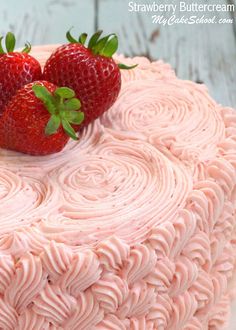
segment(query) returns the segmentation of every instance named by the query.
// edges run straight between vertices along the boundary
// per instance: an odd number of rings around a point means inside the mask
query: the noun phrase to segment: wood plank
[[[234,32],[235,41],[236,43],[236,8],[235,10],[235,11],[231,13],[231,16],[234,20],[234,26],[233,24]],[[235,5],[235,9],[236,7],[236,0],[228,0],[226,1],[230,4],[234,4]]]
[[[13,31],[16,34],[18,47],[22,46],[27,39],[30,42],[34,45],[38,44],[57,43],[61,43],[65,41],[65,32],[73,26],[74,26],[76,35],[85,31],[91,34],[94,30],[94,0],[85,1],[67,0],[39,0],[41,1],[23,0],[19,1],[13,0],[9,0],[5,1],[0,1],[0,31],[1,35],[4,34],[9,30]]]
[[[208,87],[213,97],[220,103],[230,106],[236,107],[236,60],[236,42],[233,24],[198,24],[190,25],[178,24],[171,26],[163,26],[152,23],[151,17],[154,13],[137,13],[128,11],[128,2],[112,0],[101,0],[99,3],[99,26],[107,32],[111,32],[111,28],[120,36],[120,51],[130,56],[142,54],[153,59],[161,58],[170,63],[174,68],[179,77],[196,81],[203,81]],[[230,13],[223,13],[217,12],[217,18],[232,18]],[[207,4],[214,4],[218,1],[212,0],[208,0]],[[167,0],[162,0],[163,5],[171,2]],[[141,3],[149,3],[149,1],[135,1]],[[184,14],[176,13],[177,18]],[[208,14],[204,13],[207,18],[213,14]],[[197,3],[207,3],[202,0]],[[217,3],[228,3],[222,1]]]

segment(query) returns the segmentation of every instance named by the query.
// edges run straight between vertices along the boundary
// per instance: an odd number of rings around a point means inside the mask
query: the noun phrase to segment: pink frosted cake
[[[122,72],[122,90],[116,103],[108,112],[83,131],[79,142],[70,142],[62,152],[51,156],[35,157],[0,149],[0,329],[37,330],[57,329],[76,330],[188,330],[225,329],[228,319],[236,254],[235,217],[236,195],[236,114],[232,109],[219,106],[209,96],[205,86],[178,79],[169,66],[160,61],[151,63],[146,58],[122,59],[123,63],[140,63],[135,70]],[[34,52],[43,65],[53,47],[38,47]]]

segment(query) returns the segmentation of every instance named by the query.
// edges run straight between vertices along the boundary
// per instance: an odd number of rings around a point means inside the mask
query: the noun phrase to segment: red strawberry
[[[112,58],[118,47],[118,40],[116,35],[112,34],[100,39],[99,39],[103,31],[99,31],[90,38],[87,49],[84,44],[87,38],[87,34],[83,33],[78,40],[74,39],[68,31],[67,38],[71,43],[59,47],[51,56],[46,63],[43,74],[44,79],[52,82],[59,86],[67,86],[71,88],[75,91],[76,95],[81,101],[83,111],[85,115],[83,126],[87,125],[98,117],[110,108],[117,98],[121,87],[121,81],[120,68],[125,69],[129,69],[134,67],[128,67],[121,64],[118,66]]]
[[[72,124],[80,125],[84,117],[82,112],[78,111],[80,107],[80,101],[74,97],[74,91],[65,87],[58,88],[53,84],[46,81],[37,81],[26,85],[16,93],[7,105],[0,121],[0,147],[17,151],[33,155],[45,155],[61,151],[70,137],[77,139],[75,132],[71,125]]]
[[[15,42],[15,36],[10,32],[6,34],[5,43],[7,52],[5,53],[2,46],[2,41],[3,37],[0,38],[0,116],[3,111],[5,105],[16,92],[20,88],[29,83],[42,78],[42,74],[40,65],[38,61],[34,58],[28,54],[31,48],[30,44],[26,44],[22,52],[14,52]]]

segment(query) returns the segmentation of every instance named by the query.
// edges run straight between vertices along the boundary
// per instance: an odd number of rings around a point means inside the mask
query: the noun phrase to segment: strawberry
[[[83,32],[77,40],[71,36],[70,31],[67,31],[67,38],[70,43],[57,48],[47,61],[44,70],[43,75],[44,79],[52,82],[59,86],[67,86],[73,89],[80,100],[82,105],[82,109],[85,115],[85,119],[82,126],[86,126],[110,108],[117,98],[121,87],[121,78],[120,69],[129,69],[136,66],[128,67],[122,64],[118,64],[113,60],[112,56],[116,51],[118,47],[118,40],[117,36],[113,34],[100,38],[102,31],[96,32],[90,39],[88,43],[88,47],[84,47],[88,35]]]
[[[79,125],[82,121],[84,117],[82,112],[78,111],[80,107],[80,101],[76,98],[73,90],[65,87],[58,88],[53,84],[46,81],[38,81],[26,85],[16,93],[6,106],[0,121],[0,147],[17,151],[33,155],[46,155],[61,151],[70,137],[76,140],[77,138],[74,130],[71,125],[75,124]]]
[[[0,38],[0,116],[3,111],[6,104],[16,92],[20,88],[29,83],[42,78],[42,74],[40,65],[38,61],[34,58],[28,54],[31,48],[30,44],[26,44],[24,49],[20,52],[14,52],[15,42],[16,42],[15,37],[10,31],[6,36],[5,41],[6,49],[5,53],[2,46],[2,41],[3,37]]]

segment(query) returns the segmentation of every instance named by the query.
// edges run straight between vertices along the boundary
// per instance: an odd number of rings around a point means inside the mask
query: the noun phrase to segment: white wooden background
[[[128,13],[128,6],[129,0],[0,0],[0,33],[2,34],[11,29],[16,33],[19,47],[27,40],[34,44],[60,43],[65,41],[64,35],[66,30],[73,26],[76,33],[87,31],[91,33],[98,27],[107,32],[116,32],[120,38],[120,46],[119,51],[131,56],[139,53],[154,59],[161,58],[171,63],[180,78],[201,81],[208,85],[210,92],[217,101],[223,104],[236,107],[236,24],[192,25],[177,25],[165,27],[151,23],[151,13]],[[236,3],[236,0],[196,0],[192,2],[205,3]],[[218,17],[231,18],[231,13],[217,13]],[[159,3],[170,3],[177,0],[158,0]],[[140,3],[152,3],[152,0],[135,0]]]
[[[86,31],[91,34],[99,27],[108,33],[114,32],[118,34],[120,41],[119,52],[132,56],[137,54],[146,56],[153,60],[161,58],[171,63],[179,77],[205,83],[208,87],[212,96],[219,102],[225,105],[236,107],[236,13],[218,13],[216,17],[235,18],[234,24],[214,25],[177,25],[165,27],[153,24],[149,13],[128,13],[128,0],[0,0],[0,34],[4,34],[9,30],[14,31],[18,39],[17,46],[22,46],[26,40],[30,41],[33,45],[53,43],[61,43],[65,41],[65,31],[74,26],[74,31],[78,33]],[[236,0],[196,0],[192,2],[207,3],[236,4]],[[233,307],[233,317],[230,329],[236,330],[236,302]],[[160,3],[170,3],[180,0],[156,0]],[[152,3],[152,0],[135,0],[140,3]],[[190,0],[185,1],[190,3]]]

